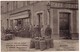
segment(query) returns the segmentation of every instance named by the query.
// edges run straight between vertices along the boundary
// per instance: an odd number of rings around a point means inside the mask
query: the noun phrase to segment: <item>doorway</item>
[[[71,39],[70,28],[70,13],[64,12],[60,12],[59,15],[59,30],[60,38],[63,39]]]
[[[37,16],[38,14],[38,24],[40,28],[42,25],[42,13],[38,13]]]

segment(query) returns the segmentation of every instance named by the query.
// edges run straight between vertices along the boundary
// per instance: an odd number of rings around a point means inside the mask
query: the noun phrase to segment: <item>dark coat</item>
[[[35,35],[36,37],[40,37],[41,36],[40,27],[35,27]]]
[[[47,36],[51,36],[52,32],[51,28],[49,27],[48,26],[45,30],[45,35]]]

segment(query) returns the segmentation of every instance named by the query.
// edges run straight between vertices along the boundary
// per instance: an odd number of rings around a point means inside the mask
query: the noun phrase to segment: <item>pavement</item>
[[[30,42],[31,38],[25,38],[19,37],[15,37],[14,39],[6,41],[2,40],[1,41],[1,51],[42,51],[40,49],[36,50],[35,48],[31,49],[30,46]],[[78,51],[79,49],[79,40],[64,40],[60,39],[62,40],[53,40],[54,46],[53,48],[46,49],[43,51]]]

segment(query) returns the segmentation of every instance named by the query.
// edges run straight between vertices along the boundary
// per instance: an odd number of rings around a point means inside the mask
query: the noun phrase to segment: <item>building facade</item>
[[[9,29],[14,29],[16,25],[18,28],[24,27],[25,29],[27,25],[33,25],[31,26],[37,25],[44,26],[44,29],[47,25],[51,25],[50,26],[52,30],[52,36],[50,36],[54,39],[58,39],[63,38],[67,35],[67,36],[70,36],[74,39],[78,39],[78,35],[79,31],[78,33],[79,27],[78,22],[79,22],[78,7],[78,0],[56,0],[52,1],[1,1],[1,26],[5,28],[3,29],[11,28]],[[66,35],[64,35],[65,33]]]

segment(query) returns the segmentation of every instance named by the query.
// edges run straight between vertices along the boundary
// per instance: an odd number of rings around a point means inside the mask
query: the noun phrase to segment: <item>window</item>
[[[3,13],[3,6],[1,6],[1,13]]]
[[[7,2],[7,12],[10,10],[8,9],[9,7],[9,2]]]
[[[13,1],[13,10],[17,8],[17,1]]]
[[[9,19],[7,19],[7,28],[9,28]]]
[[[30,1],[30,4],[33,4],[34,2],[35,1]]]
[[[21,1],[17,1],[17,8],[19,8],[23,7],[23,2]]]
[[[23,25],[22,24],[22,19],[17,19],[17,26]]]
[[[26,6],[30,4],[30,1],[26,1],[25,4]]]
[[[38,25],[40,25],[41,27],[42,23],[42,13],[38,13],[37,16],[38,14]]]
[[[13,2],[11,1],[10,0],[7,4],[7,10],[9,11],[13,10]]]

